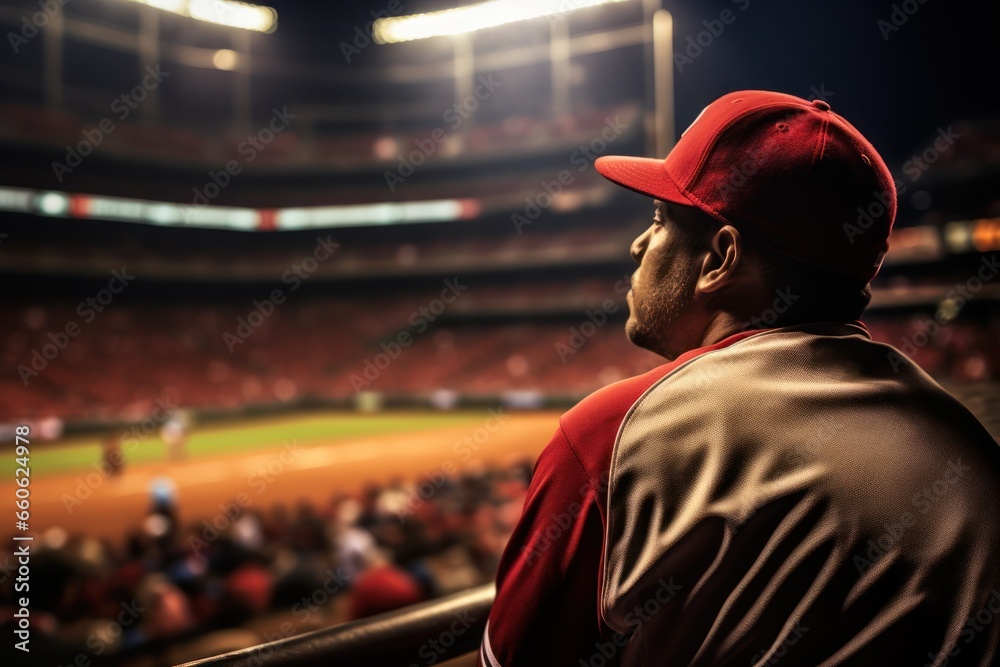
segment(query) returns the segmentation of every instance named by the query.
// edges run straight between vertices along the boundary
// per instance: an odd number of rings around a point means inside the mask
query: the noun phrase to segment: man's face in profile
[[[630,254],[639,265],[632,277],[630,290],[626,296],[631,311],[626,326],[626,335],[633,344],[671,359],[688,350],[683,349],[680,322],[692,301],[698,272],[694,242],[698,235],[684,230],[697,227],[699,221],[695,209],[655,200],[653,222],[632,244]],[[678,225],[679,221],[685,223],[683,231]]]

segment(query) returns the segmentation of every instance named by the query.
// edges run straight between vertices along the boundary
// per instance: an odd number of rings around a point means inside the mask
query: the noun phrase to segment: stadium
[[[8,44],[0,71],[0,268],[5,280],[0,329],[0,429],[4,445],[0,494],[17,514],[4,531],[0,585],[7,664],[95,665],[260,664],[475,664],[502,552],[521,515],[536,459],[559,428],[560,415],[594,391],[664,363],[625,337],[634,239],[650,225],[652,203],[602,178],[593,165],[604,154],[664,157],[709,101],[733,90],[769,89],[824,102],[855,122],[879,149],[894,177],[900,207],[864,322],[873,337],[910,357],[1000,439],[1000,195],[1000,106],[987,74],[996,63],[990,23],[971,5],[850,2],[811,7],[789,2],[625,0],[542,2],[393,1],[328,5],[274,1],[270,7],[220,0],[5,0],[0,16]],[[797,297],[783,293],[746,328],[767,328]],[[18,558],[30,537],[30,605],[23,604]],[[859,236],[887,204],[877,197],[854,221]],[[756,170],[753,156],[731,176],[736,187]],[[457,630],[452,622],[461,608],[473,619]],[[432,11],[439,22],[405,20]]]

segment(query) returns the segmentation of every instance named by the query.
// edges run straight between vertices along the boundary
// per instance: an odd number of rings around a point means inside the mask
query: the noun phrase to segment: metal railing
[[[435,664],[478,650],[494,596],[494,585],[489,584],[388,613],[204,659],[186,663],[180,667],[317,667],[321,666],[406,667],[415,664]]]

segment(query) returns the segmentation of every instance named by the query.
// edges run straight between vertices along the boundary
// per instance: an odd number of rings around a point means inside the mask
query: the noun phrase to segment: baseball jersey
[[[891,347],[872,342],[863,326],[826,323],[742,334],[591,396],[563,418],[559,432],[541,457],[522,520],[500,566],[497,597],[479,655],[487,665],[772,665],[995,665],[1000,629],[1000,547],[1000,449],[977,421],[921,370]]]
[[[497,592],[481,647],[479,664],[491,667],[518,665],[578,665],[576,656],[585,659],[597,650],[594,646],[614,640],[614,633],[601,617],[599,598],[602,569],[602,550],[606,521],[608,477],[613,444],[626,412],[645,391],[673,369],[705,352],[722,348],[759,332],[740,332],[716,344],[690,351],[644,374],[609,385],[588,396],[561,417],[559,429],[538,458],[521,517],[503,553],[496,577]]]

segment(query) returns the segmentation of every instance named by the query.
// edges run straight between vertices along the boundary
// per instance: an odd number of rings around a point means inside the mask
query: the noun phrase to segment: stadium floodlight
[[[239,54],[232,50],[228,49],[219,49],[213,55],[213,63],[215,67],[221,70],[234,70],[239,62]]]
[[[176,14],[207,22],[234,28],[271,34],[276,28],[277,22],[277,11],[270,7],[229,0],[130,0],[135,2]]]
[[[373,25],[373,35],[376,42],[382,44],[396,43],[441,36],[456,35],[494,27],[514,22],[566,13],[574,10],[606,4],[624,2],[629,0],[491,0],[481,3],[452,9],[406,16],[380,18]]]

